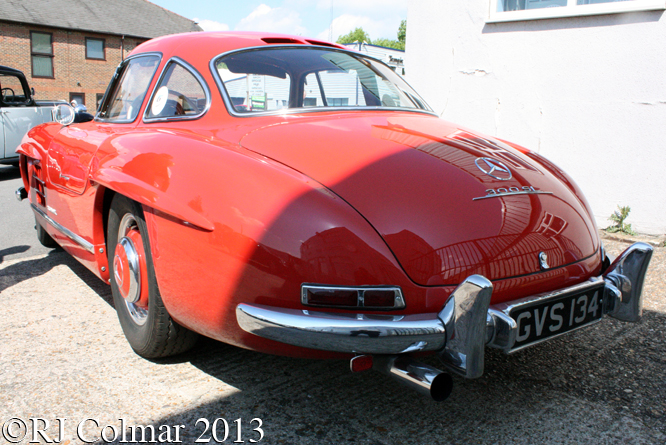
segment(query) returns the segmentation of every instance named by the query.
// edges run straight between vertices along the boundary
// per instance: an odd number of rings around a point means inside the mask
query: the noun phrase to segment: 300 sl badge
[[[473,198],[474,201],[483,199],[499,197],[512,196],[516,195],[537,194],[552,194],[552,192],[543,191],[536,189],[532,186],[527,186],[517,187],[502,187],[494,189],[486,189],[486,194],[485,196]]]

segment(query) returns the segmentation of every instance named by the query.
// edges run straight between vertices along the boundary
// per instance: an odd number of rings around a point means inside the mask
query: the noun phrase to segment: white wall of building
[[[478,131],[517,143],[542,154],[567,171],[584,190],[600,227],[609,226],[607,218],[619,205],[630,205],[631,211],[628,221],[639,232],[655,234],[666,233],[666,12],[658,11],[486,24],[490,0],[411,0],[408,12],[407,52],[410,64],[406,79],[443,118]]]

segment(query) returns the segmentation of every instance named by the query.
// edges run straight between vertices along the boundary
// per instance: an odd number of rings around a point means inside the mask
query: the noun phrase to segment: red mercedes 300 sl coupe
[[[645,243],[631,246],[611,264],[602,247],[590,208],[574,181],[541,155],[507,142],[473,132],[440,119],[408,84],[380,61],[330,43],[291,36],[253,33],[194,33],[153,39],[137,47],[118,67],[93,121],[74,123],[74,110],[62,104],[55,113],[57,121],[31,129],[19,149],[23,186],[16,192],[19,199],[29,198],[41,243],[61,246],[111,286],[119,321],[131,346],[142,357],[162,357],[192,348],[198,334],[257,351],[294,356],[351,359],[352,371],[375,368],[438,400],[448,397],[452,376],[413,358],[427,353],[438,354],[447,370],[471,379],[483,374],[485,346],[499,348],[509,353],[597,322],[606,314],[627,321],[638,321],[642,311],[641,288],[652,251]]]

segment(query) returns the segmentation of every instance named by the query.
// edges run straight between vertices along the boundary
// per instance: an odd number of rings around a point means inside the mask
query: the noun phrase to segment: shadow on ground
[[[511,356],[492,350],[487,351],[486,372],[482,378],[472,381],[456,378],[453,395],[447,401],[438,404],[373,371],[356,374],[349,373],[348,362],[295,359],[256,353],[205,339],[192,351],[170,361],[188,362],[205,373],[240,390],[232,395],[156,421],[155,425],[185,425],[185,443],[193,443],[204,431],[204,424],[196,422],[204,417],[212,424],[216,418],[225,418],[230,426],[230,436],[237,433],[233,421],[242,417],[242,436],[245,441],[259,438],[251,419],[260,418],[269,443],[347,443],[352,438],[361,443],[467,443],[472,432],[496,439],[477,443],[503,443],[513,429],[519,437],[539,437],[540,429],[549,430],[540,422],[566,422],[566,415],[575,417],[577,425],[556,425],[563,430],[589,427],[604,421],[617,427],[630,415],[641,420],[648,427],[666,433],[664,421],[666,362],[662,352],[665,348],[666,314],[647,312],[641,323],[632,325],[609,320],[565,338],[531,348]],[[587,411],[592,406],[608,406],[611,418],[598,419]],[[572,436],[566,443],[584,443],[583,436]],[[604,440],[620,440],[623,433],[619,431]],[[425,358],[426,362],[440,368],[437,358]],[[569,406],[574,399],[583,401],[581,406]]]
[[[438,404],[373,371],[356,374],[349,373],[347,362],[295,359],[256,353],[205,339],[191,352],[158,363],[189,363],[204,373],[237,389],[211,402],[156,420],[153,425],[187,425],[181,437],[184,443],[193,443],[206,429],[202,417],[211,423],[218,418],[225,418],[230,426],[230,437],[236,438],[235,420],[241,418],[243,441],[258,440],[259,418],[265,437],[262,443],[290,444],[327,443],[469,443],[470,437],[485,437],[477,443],[502,443],[508,437],[539,439],[539,434],[561,431],[563,443],[583,443],[575,431],[606,423],[616,428],[601,443],[621,441],[628,418],[638,419],[647,427],[665,434],[666,380],[666,314],[647,310],[640,324],[627,324],[606,317],[602,322],[568,336],[508,356],[494,350],[487,350],[485,376],[471,382],[455,377],[454,393],[447,401]],[[65,252],[55,249],[45,257],[17,263],[3,269],[0,279],[0,291],[21,281],[44,274],[57,265],[66,265],[104,301],[112,306],[110,288]],[[439,368],[438,359],[429,357],[423,360]],[[602,414],[594,413],[590,407],[607,407]],[[210,429],[202,438],[210,438]]]
[[[0,165],[0,181],[2,181],[20,178],[21,177],[19,168],[17,167]]]

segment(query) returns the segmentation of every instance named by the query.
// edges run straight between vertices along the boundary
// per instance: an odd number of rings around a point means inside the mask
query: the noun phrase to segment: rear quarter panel
[[[404,288],[416,287],[406,276],[382,239],[364,219],[341,199],[311,179],[280,164],[235,146],[185,131],[180,132],[153,127],[149,130],[133,132],[110,139],[98,152],[99,164],[93,167],[92,177],[95,182],[143,204],[160,292],[170,314],[182,324],[200,333],[230,343],[259,350],[290,349],[247,334],[236,325],[235,308],[241,302],[300,308],[300,286],[304,281],[331,284],[385,284],[400,285]],[[425,305],[424,290],[420,290],[409,310],[424,311]]]

